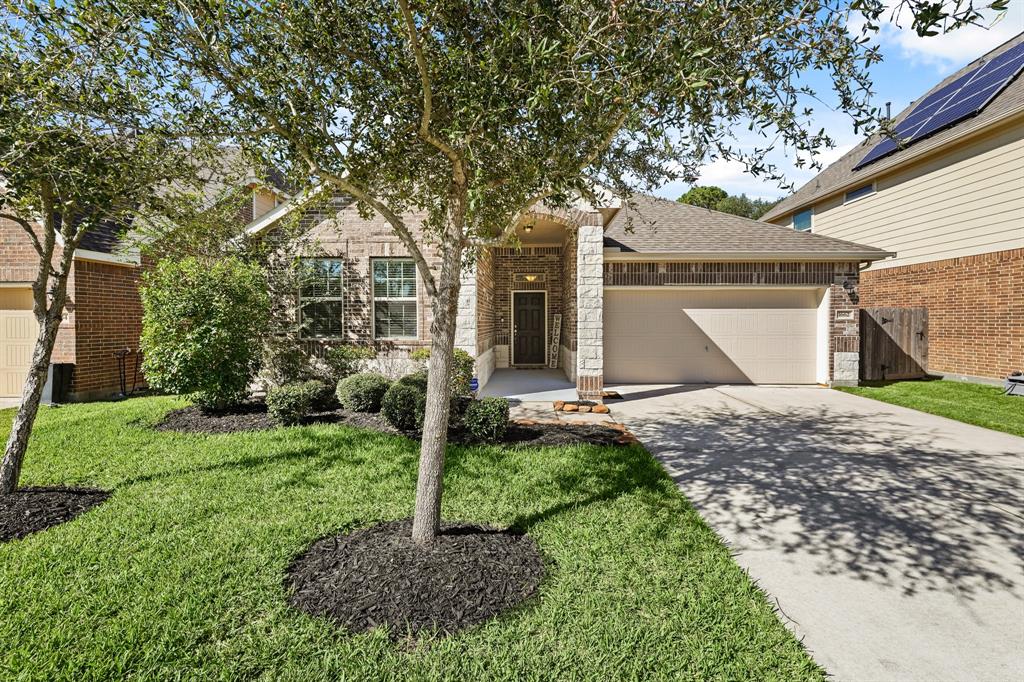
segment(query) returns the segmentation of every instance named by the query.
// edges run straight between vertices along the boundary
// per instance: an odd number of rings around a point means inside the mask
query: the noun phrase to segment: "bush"
[[[142,370],[151,386],[163,391],[185,394],[205,409],[224,409],[245,399],[249,386],[259,371],[262,345],[270,317],[270,300],[261,268],[230,256],[215,261],[186,258],[180,261],[165,260],[145,276],[142,290],[143,324],[140,346],[143,357]]]
[[[507,430],[509,422],[509,402],[506,398],[490,397],[477,401],[473,401],[469,404],[462,421],[463,426],[470,435],[478,440],[486,442],[498,442],[503,438]]]
[[[293,425],[298,424],[311,412],[318,397],[323,391],[324,383],[316,381],[286,384],[269,390],[266,397],[267,408],[274,420],[283,425]]]
[[[397,429],[408,432],[419,431],[422,427],[426,404],[426,389],[413,382],[404,380],[410,377],[406,377],[392,385],[385,393],[381,405],[381,412],[389,423]]]
[[[391,384],[389,380],[381,375],[373,373],[361,373],[344,378],[338,383],[336,394],[339,401],[345,409],[360,412],[380,412],[382,405],[382,401]]]
[[[452,396],[466,396],[471,394],[470,384],[475,372],[475,359],[464,350],[456,348],[453,354],[453,364],[451,378],[450,392]],[[410,354],[411,359],[425,363],[430,361],[430,348],[419,348]]]
[[[334,386],[325,382],[318,380],[305,381],[313,395],[312,409],[317,410],[331,410],[337,407],[337,401]]]
[[[316,374],[310,364],[310,360],[306,353],[302,350],[294,337],[290,336],[276,336],[266,340],[263,348],[261,366],[261,379],[273,386],[279,386],[311,380]]]
[[[327,370],[328,378],[335,384],[357,372],[362,361],[375,359],[378,353],[373,347],[350,345],[331,346],[325,354],[324,360]]]

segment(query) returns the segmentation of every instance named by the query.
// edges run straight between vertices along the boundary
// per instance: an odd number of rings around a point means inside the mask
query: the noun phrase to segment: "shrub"
[[[496,442],[502,439],[507,431],[509,420],[509,402],[506,398],[491,397],[470,403],[463,418],[463,426],[470,435],[478,440],[486,442]]]
[[[357,372],[362,361],[373,359],[377,357],[377,352],[373,347],[350,345],[330,346],[324,357],[328,378],[335,384]]]
[[[249,386],[259,370],[262,345],[270,317],[270,301],[262,270],[233,256],[212,261],[189,257],[179,261],[165,260],[145,276],[142,292],[143,324],[140,346],[143,356],[142,370],[151,386],[163,391],[186,394],[204,409],[223,409],[241,401],[247,396]]]
[[[450,392],[452,396],[463,396],[470,395],[470,384],[475,372],[475,359],[464,350],[456,348],[453,354],[453,364],[451,378]],[[430,359],[430,348],[419,348],[410,354],[410,359],[426,363]]]
[[[393,384],[385,393],[381,405],[381,412],[389,423],[397,429],[408,432],[419,431],[422,427],[426,404],[426,390],[414,382],[406,381],[407,377]]]
[[[373,373],[360,373],[344,378],[338,383],[336,394],[339,401],[345,409],[360,412],[380,412],[383,398],[391,385],[389,380],[381,375]]]
[[[323,392],[324,383],[316,381],[286,384],[269,390],[266,397],[267,408],[272,417],[279,423],[285,425],[294,425],[300,423],[311,411],[318,397]]]
[[[325,382],[318,380],[311,380],[306,382],[313,396],[312,408],[315,410],[329,410],[337,407],[337,401],[335,393],[335,387]]]
[[[310,364],[310,360],[306,353],[302,350],[294,337],[290,336],[278,336],[267,339],[264,345],[262,356],[261,379],[273,386],[281,386],[285,384],[298,383],[311,379],[316,374]]]

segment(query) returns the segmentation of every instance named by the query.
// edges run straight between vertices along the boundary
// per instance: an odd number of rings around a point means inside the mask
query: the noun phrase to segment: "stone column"
[[[460,277],[461,283],[456,320],[455,347],[463,350],[475,357],[477,352],[477,273],[475,264],[470,265],[464,265]]]
[[[601,401],[603,388],[603,228],[599,214],[592,214],[587,216],[593,224],[584,224],[579,227],[577,245],[577,389],[580,399]]]
[[[859,310],[859,272],[857,263],[841,263],[834,266],[834,276],[830,294],[830,345],[831,359],[830,386],[857,386],[859,379],[860,345]]]

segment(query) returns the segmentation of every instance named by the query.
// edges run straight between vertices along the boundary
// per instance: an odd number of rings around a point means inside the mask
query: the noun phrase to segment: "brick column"
[[[833,283],[830,289],[830,357],[831,361],[830,374],[830,386],[854,386],[858,384],[859,378],[860,344],[859,289],[859,271],[857,263],[837,263],[834,267]]]
[[[588,221],[597,224],[583,224],[578,228],[577,251],[577,322],[576,326],[577,344],[577,390],[581,399],[601,401],[603,386],[603,228],[599,214],[591,214]]]

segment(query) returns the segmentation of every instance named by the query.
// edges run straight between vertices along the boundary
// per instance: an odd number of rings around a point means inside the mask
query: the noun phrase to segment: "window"
[[[796,231],[810,231],[812,227],[812,209],[807,209],[793,215],[793,226]]]
[[[302,281],[300,288],[301,334],[302,338],[332,339],[341,338],[343,334],[344,291],[343,282],[343,264],[341,259],[303,259]]]
[[[417,338],[416,268],[412,259],[404,258],[382,258],[372,260],[374,338],[382,339]]]
[[[849,191],[845,193],[844,203],[848,203],[866,196],[872,195],[875,191],[873,183],[869,183],[865,185]]]

